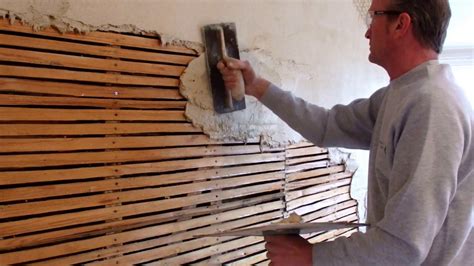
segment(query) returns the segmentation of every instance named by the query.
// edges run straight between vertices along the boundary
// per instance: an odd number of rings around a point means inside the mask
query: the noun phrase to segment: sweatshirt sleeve
[[[368,99],[359,99],[354,101],[348,105],[337,105],[329,110],[307,102],[295,96],[289,92],[283,90],[272,84],[267,90],[261,99],[261,102],[270,109],[291,127],[308,140],[319,146],[328,147],[332,147],[336,146],[350,148],[365,149],[369,149],[373,129],[380,104],[383,98],[384,93],[384,89],[381,89],[375,93]]]
[[[393,156],[393,165],[387,169],[383,169],[385,165],[376,164],[389,182],[387,200],[383,218],[377,224],[373,224],[365,234],[357,233],[348,238],[340,238],[332,242],[318,243],[313,246],[313,265],[421,265],[427,256],[434,240],[444,223],[456,223],[456,221],[446,221],[449,206],[455,195],[458,183],[458,170],[461,163],[463,154],[469,147],[466,136],[470,136],[469,119],[454,101],[457,100],[438,95],[428,95],[428,97],[416,97],[412,99],[398,119],[390,145],[394,145],[394,152],[384,156]]]

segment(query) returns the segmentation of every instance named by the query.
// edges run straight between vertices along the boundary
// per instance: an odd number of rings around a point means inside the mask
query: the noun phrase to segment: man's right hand
[[[245,93],[253,96],[259,99],[264,95],[270,84],[270,82],[262,78],[258,77],[252,67],[248,61],[243,61],[228,57],[226,57],[216,65],[221,73],[225,84],[226,88],[231,90],[237,87],[238,79],[238,72],[236,72],[241,70],[245,85]]]

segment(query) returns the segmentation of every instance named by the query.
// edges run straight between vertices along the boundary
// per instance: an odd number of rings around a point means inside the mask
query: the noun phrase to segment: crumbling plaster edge
[[[147,30],[141,29],[134,25],[130,24],[114,25],[110,24],[95,26],[76,20],[65,17],[48,14],[31,14],[13,11],[0,8],[0,18],[8,19],[11,25],[12,25],[18,22],[24,25],[31,26],[33,31],[39,31],[50,27],[56,30],[61,34],[70,33],[86,34],[95,31],[122,33],[129,33],[146,36],[156,36],[161,43],[161,46],[175,46],[184,47],[192,50],[199,55],[204,52],[204,47],[201,43],[184,40],[179,39],[171,35],[158,32],[154,30]]]

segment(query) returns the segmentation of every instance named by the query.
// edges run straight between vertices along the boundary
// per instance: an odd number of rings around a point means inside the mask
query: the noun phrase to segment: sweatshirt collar
[[[413,81],[417,80],[421,77],[426,76],[424,77],[428,76],[430,67],[439,65],[439,61],[437,60],[429,60],[415,67],[407,72],[401,76],[393,80],[389,83],[389,86],[393,87],[397,87],[400,85],[410,83]]]

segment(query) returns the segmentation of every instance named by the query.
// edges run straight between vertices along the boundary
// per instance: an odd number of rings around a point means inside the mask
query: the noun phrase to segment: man
[[[237,70],[242,72],[246,86],[246,93],[257,98],[307,139],[320,146],[338,146],[361,149],[370,149],[368,199],[368,221],[372,226],[364,233],[355,233],[347,238],[339,238],[334,241],[311,245],[302,237],[284,236],[265,237],[267,254],[273,265],[471,265],[474,261],[474,237],[471,231],[473,224],[474,152],[472,140],[473,130],[473,117],[472,108],[458,86],[454,83],[449,66],[439,64],[437,60],[444,41],[451,13],[447,0],[373,0],[369,10],[368,29],[365,35],[370,45],[369,61],[384,67],[390,78],[390,83],[376,92],[367,99],[359,99],[346,106],[338,105],[329,110],[308,103],[279,88],[255,74],[249,63],[228,58],[218,64],[228,89],[235,88]]]

